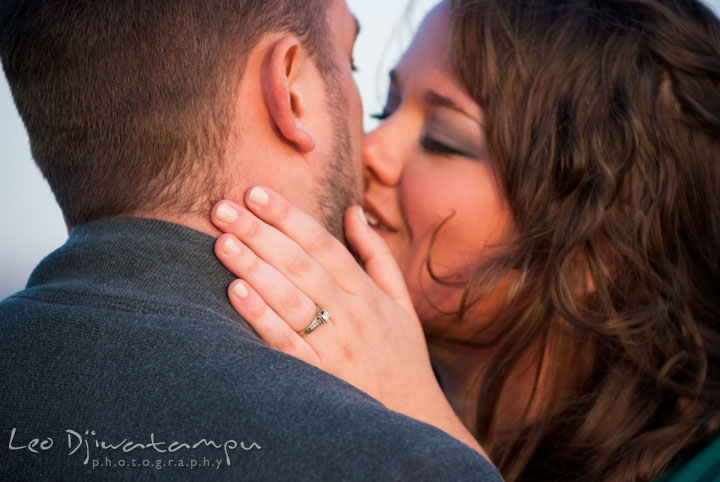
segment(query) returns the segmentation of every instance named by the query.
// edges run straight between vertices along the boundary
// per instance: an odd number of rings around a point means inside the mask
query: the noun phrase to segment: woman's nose
[[[373,180],[387,186],[395,186],[400,180],[403,168],[402,151],[403,150],[402,141],[408,134],[393,135],[389,121],[369,133],[365,134],[363,142],[363,161],[364,169],[371,182]]]

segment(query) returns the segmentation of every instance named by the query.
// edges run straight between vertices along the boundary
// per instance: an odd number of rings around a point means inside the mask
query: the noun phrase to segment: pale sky
[[[31,271],[40,260],[65,241],[67,234],[60,211],[50,190],[32,161],[24,128],[16,112],[4,75],[0,75],[0,224],[0,300],[23,288]],[[381,110],[387,85],[387,73],[410,41],[413,28],[437,0],[415,0],[412,14],[407,15],[408,0],[347,0],[350,8],[360,21],[362,29],[355,52],[355,59],[360,71],[356,76],[365,107],[367,128],[372,128],[374,124],[366,115]],[[710,5],[720,12],[720,0],[711,0]]]

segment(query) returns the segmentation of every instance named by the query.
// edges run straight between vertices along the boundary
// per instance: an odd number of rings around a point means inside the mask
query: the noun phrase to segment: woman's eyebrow
[[[478,119],[460,107],[450,98],[442,95],[429,89],[425,94],[424,99],[429,106],[438,107],[442,107],[450,109],[462,114],[472,120],[482,128],[484,127],[480,119]]]

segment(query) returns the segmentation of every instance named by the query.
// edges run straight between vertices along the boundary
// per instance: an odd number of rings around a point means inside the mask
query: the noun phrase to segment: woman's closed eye
[[[469,157],[474,157],[458,149],[432,138],[426,134],[423,134],[420,140],[420,144],[424,150],[430,153],[445,156],[451,156],[455,155]]]

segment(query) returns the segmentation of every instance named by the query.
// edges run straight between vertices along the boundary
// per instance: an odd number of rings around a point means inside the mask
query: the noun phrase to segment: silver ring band
[[[297,332],[301,337],[307,336],[318,328],[322,325],[330,322],[330,314],[324,309],[317,307],[315,317],[311,322],[306,328],[302,330]]]

